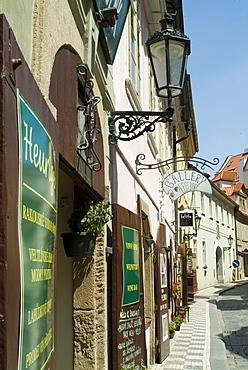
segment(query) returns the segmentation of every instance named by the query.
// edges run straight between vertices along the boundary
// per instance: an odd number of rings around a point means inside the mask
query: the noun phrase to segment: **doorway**
[[[218,284],[219,283],[224,283],[223,272],[223,256],[221,248],[218,246],[216,250],[216,270],[217,276],[216,276]]]

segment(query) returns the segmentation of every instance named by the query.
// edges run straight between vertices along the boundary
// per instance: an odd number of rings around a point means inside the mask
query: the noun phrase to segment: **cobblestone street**
[[[197,292],[194,303],[190,305],[189,321],[182,325],[181,329],[170,342],[171,351],[169,355],[162,364],[156,364],[149,367],[149,370],[162,370],[177,369],[188,370],[192,369],[203,370],[209,370],[248,369],[248,281],[244,280],[236,283],[226,283]]]
[[[238,285],[233,288],[233,289],[223,292],[218,298],[219,317],[223,333],[223,337],[226,347],[228,364],[231,369],[248,369],[248,293],[248,284]]]

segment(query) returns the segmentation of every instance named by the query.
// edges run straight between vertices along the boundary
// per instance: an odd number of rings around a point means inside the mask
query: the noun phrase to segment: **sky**
[[[215,174],[228,156],[242,153],[248,146],[248,0],[183,0],[184,28],[185,33],[191,40],[191,53],[188,60],[187,71],[190,75],[196,124],[197,128],[199,147],[199,152],[194,155],[212,161],[215,156],[221,161],[215,168]]]

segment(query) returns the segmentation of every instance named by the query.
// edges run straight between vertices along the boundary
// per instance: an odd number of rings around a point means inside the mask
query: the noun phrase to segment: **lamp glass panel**
[[[171,40],[167,41],[164,39],[150,45],[150,51],[152,59],[154,74],[155,79],[159,96],[164,97],[168,97],[168,88],[170,88],[171,94],[173,97],[179,95],[183,84],[185,68],[185,64],[184,43],[179,41]],[[169,48],[169,70],[167,71],[166,46]],[[171,73],[169,78],[167,77],[167,73]]]
[[[181,82],[182,84],[183,80],[181,77],[182,73],[184,73],[185,72],[181,70],[184,66],[184,43],[173,40],[169,40],[169,51],[170,67],[171,85],[181,87]]]
[[[155,78],[156,81],[158,86],[157,87],[159,88],[163,86],[167,86],[167,82],[166,63],[166,55],[165,40],[161,40],[161,41],[155,43],[151,45],[150,44],[150,49],[153,62]]]
[[[195,219],[195,230],[199,230],[200,226],[201,218],[200,216],[196,216]]]
[[[231,247],[233,243],[233,239],[231,235],[229,235],[228,239],[228,243],[230,247]]]

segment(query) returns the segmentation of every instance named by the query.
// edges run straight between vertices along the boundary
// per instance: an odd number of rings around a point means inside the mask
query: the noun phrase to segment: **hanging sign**
[[[22,95],[18,93],[19,155],[19,240],[21,275],[21,288],[19,353],[18,370],[31,370],[44,369],[54,349],[54,250],[56,230],[56,193],[55,152],[51,138],[45,126]]]
[[[194,222],[195,212],[193,211],[180,211],[178,212],[179,216],[179,226],[182,227],[194,227]]]
[[[196,191],[202,192],[208,194],[212,194],[212,188],[210,183],[208,179],[202,174],[196,171],[190,170],[182,170],[173,173],[166,177],[163,182],[163,189],[165,193],[169,195],[170,199],[174,201],[183,195],[189,192]]]

